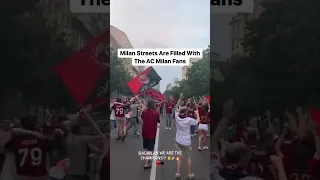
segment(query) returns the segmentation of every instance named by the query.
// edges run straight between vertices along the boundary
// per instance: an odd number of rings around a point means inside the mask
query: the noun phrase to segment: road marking
[[[157,166],[156,168],[157,164],[156,166],[156,160],[154,160],[153,159],[152,164],[150,175],[150,180],[156,180],[156,172]],[[155,143],[154,152],[157,152],[158,150],[159,139],[159,135],[160,127],[162,125],[158,126],[156,136]]]

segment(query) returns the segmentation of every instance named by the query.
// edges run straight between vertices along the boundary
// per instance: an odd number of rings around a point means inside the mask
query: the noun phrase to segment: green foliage
[[[0,29],[0,38],[2,42],[1,53],[2,59],[0,63],[0,80],[2,84],[0,91],[0,99],[6,99],[9,94],[16,92],[22,92],[24,99],[28,102],[32,100],[34,103],[43,105],[47,104],[59,106],[73,106],[73,102],[69,94],[65,89],[51,67],[52,65],[60,62],[66,58],[71,54],[72,50],[64,44],[64,34],[57,34],[56,25],[49,26],[46,20],[43,16],[43,10],[38,4],[39,0],[31,0],[29,1],[23,1],[19,2],[19,6],[10,1],[1,1],[0,4],[2,15],[2,25]],[[0,104],[3,105],[3,100]]]
[[[181,88],[176,86],[174,87],[173,87],[169,90],[165,90],[163,94],[165,94],[168,99],[171,95],[172,96],[175,98],[179,98],[181,92]]]
[[[196,97],[204,95],[209,95],[210,87],[210,46],[208,46],[208,48],[203,51],[203,55],[202,59],[197,62],[193,63],[191,67],[188,69],[187,74],[187,79],[182,81],[181,84],[181,90],[185,95],[187,97],[191,97],[195,96]]]
[[[309,106],[320,106],[320,84],[317,82],[320,77],[320,52],[319,48],[320,36],[320,25],[318,22],[320,15],[318,9],[320,2],[316,0],[305,1],[303,0],[282,0],[267,2],[263,4],[265,11],[263,11],[258,19],[252,21],[248,24],[246,37],[244,43],[248,57],[243,57],[228,64],[229,68],[228,73],[225,73],[225,83],[220,83],[212,81],[212,100],[217,103],[217,107],[221,107],[224,100],[229,96],[233,96],[238,104],[237,104],[244,116],[253,113],[262,113],[266,108],[282,114],[285,108],[293,108],[298,105]]]
[[[168,98],[168,95],[172,95],[176,98],[178,98],[180,93],[183,92],[185,97],[198,97],[204,95],[209,95],[210,87],[210,45],[208,48],[203,51],[203,55],[202,59],[197,62],[193,63],[191,67],[188,69],[187,74],[187,79],[183,80],[179,83],[179,87],[174,87],[170,90],[165,92],[165,93]]]
[[[127,87],[127,82],[131,80],[132,78],[131,74],[126,71],[123,67],[124,67],[123,64],[124,60],[122,59],[117,58],[117,56],[115,53],[111,53],[110,58],[110,68],[111,66],[110,73],[110,88],[111,92],[116,92],[122,95],[132,95],[132,93],[128,86]],[[114,52],[112,49],[111,52]]]

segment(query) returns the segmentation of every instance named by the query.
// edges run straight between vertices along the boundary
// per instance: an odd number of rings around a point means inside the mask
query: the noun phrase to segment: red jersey
[[[199,113],[200,118],[202,115],[202,106],[200,104],[197,108],[197,109]]]
[[[186,99],[183,103],[183,106],[186,106],[187,102],[187,101]]]
[[[196,115],[195,115],[194,111],[190,110],[192,111],[189,111],[187,117],[189,117],[195,119],[196,119]]]
[[[122,104],[115,104],[113,105],[115,112],[115,117],[117,117],[121,118],[125,117],[124,105]]]
[[[25,136],[20,136],[14,137],[11,141],[6,144],[6,148],[9,149],[14,152],[15,156],[15,160],[16,170],[17,175],[27,177],[35,177],[33,178],[46,176],[47,172],[46,161],[46,156],[50,149],[52,149],[48,147],[52,144],[45,140],[40,139],[34,136],[28,135],[23,135]]]
[[[145,139],[155,139],[157,131],[158,123],[160,123],[160,113],[155,110],[151,110],[145,109],[142,113],[141,117],[143,120],[142,133],[142,137]]]
[[[174,105],[175,105],[173,101],[170,100],[170,101],[166,103],[166,113],[168,114],[172,114],[173,112]]]

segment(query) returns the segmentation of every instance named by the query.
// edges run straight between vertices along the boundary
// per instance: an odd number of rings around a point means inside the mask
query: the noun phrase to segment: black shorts
[[[155,139],[143,139],[143,148],[149,151],[153,151],[154,149],[155,143]]]

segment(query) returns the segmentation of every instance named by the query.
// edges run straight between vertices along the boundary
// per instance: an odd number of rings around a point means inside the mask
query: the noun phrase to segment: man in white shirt
[[[179,108],[179,105],[183,97],[183,95],[181,92],[180,97],[180,98],[176,105],[175,111],[176,129],[176,138],[175,136],[176,143],[176,147],[177,151],[181,151],[183,156],[187,155],[188,161],[187,159],[188,167],[188,179],[193,179],[194,175],[191,170],[192,165],[191,156],[192,147],[191,144],[190,127],[198,124],[200,120],[198,111],[195,111],[197,118],[198,119],[194,119],[190,117],[187,117],[188,111],[189,111],[187,107],[183,107]],[[180,178],[181,157],[177,162],[177,168],[176,179]]]

